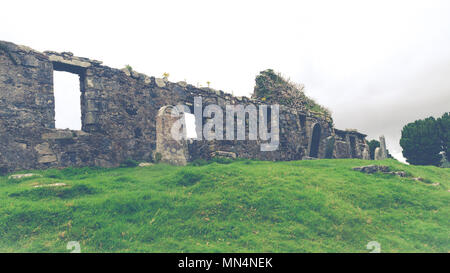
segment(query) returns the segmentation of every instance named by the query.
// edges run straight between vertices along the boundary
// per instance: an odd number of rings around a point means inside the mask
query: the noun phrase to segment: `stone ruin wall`
[[[194,97],[202,96],[204,108],[209,104],[216,104],[224,108],[226,104],[261,105],[265,102],[245,97],[236,97],[223,92],[207,88],[198,88],[183,82],[175,83],[141,74],[131,70],[121,70],[103,66],[101,62],[75,56],[68,52],[59,53],[47,51],[42,53],[26,47],[0,41],[0,172],[4,173],[24,169],[41,169],[53,167],[88,166],[115,167],[128,159],[140,161],[154,161],[157,145],[157,139],[162,137],[161,129],[157,130],[158,111],[163,107],[171,105],[186,104],[193,109]],[[234,157],[268,160],[299,160],[310,157],[313,135],[320,131],[317,152],[314,157],[321,158],[363,158],[363,152],[366,148],[365,135],[352,131],[334,130],[331,121],[319,114],[302,109],[294,109],[280,105],[280,145],[277,151],[269,152],[260,152],[260,140],[230,141],[190,141],[181,146],[188,162],[197,159],[209,159],[215,155],[230,155]],[[80,78],[82,125],[82,131],[55,129],[55,101],[53,91],[53,70],[78,74]],[[162,160],[171,161],[170,150]]]

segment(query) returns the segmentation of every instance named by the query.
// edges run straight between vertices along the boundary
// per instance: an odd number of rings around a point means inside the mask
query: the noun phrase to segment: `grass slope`
[[[286,162],[239,161],[229,164],[214,163],[201,166],[176,167],[161,164],[143,168],[95,169],[90,168],[36,171],[43,176],[16,180],[0,177],[0,252],[69,252],[66,248],[68,241],[80,241],[82,252],[370,252],[366,248],[368,241],[380,242],[382,252],[448,252],[450,248],[450,170],[433,167],[409,166],[390,160],[376,162],[426,179],[430,183],[440,182],[439,186],[383,174],[368,175],[351,170],[352,167],[371,164],[375,161],[351,160],[347,159]],[[68,187],[34,188],[34,184],[67,183]]]

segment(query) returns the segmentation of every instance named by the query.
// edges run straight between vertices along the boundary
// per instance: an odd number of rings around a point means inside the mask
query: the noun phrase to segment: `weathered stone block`
[[[86,82],[87,87],[92,88],[94,87],[93,79],[89,78],[88,79],[87,77]]]
[[[389,172],[390,168],[387,166],[373,165],[369,165],[367,166],[357,167],[353,168],[353,170],[358,171],[365,173],[372,174],[370,173],[381,172],[385,172],[383,173]]]
[[[125,73],[126,76],[131,77],[131,72],[129,68],[122,68],[121,71]]]
[[[232,159],[237,158],[237,157],[236,153],[232,152],[220,151],[216,151],[211,154],[212,157],[219,157],[234,158]]]
[[[57,160],[56,156],[54,155],[46,155],[39,157],[38,162],[39,163],[49,163],[56,162]]]
[[[55,130],[55,131],[48,133],[46,133],[42,134],[42,139],[46,139],[44,140],[51,139],[64,139],[73,138],[73,134],[72,131],[68,130]]]
[[[75,59],[66,59],[62,56],[54,55],[49,55],[49,60],[53,62],[57,62],[71,65],[84,68],[87,68],[91,66],[91,63],[89,62],[82,61]]]
[[[160,78],[156,78],[155,81],[156,85],[161,88],[165,87],[166,85],[165,81],[164,80]]]
[[[8,179],[19,179],[33,177],[35,176],[40,177],[41,175],[36,174],[32,173],[28,173],[26,174],[18,174],[9,176]]]
[[[92,112],[88,112],[87,114],[86,112],[85,120],[85,124],[90,125],[95,124],[96,122],[96,117],[94,113]]]
[[[52,155],[53,153],[54,152],[50,149],[50,145],[47,143],[42,143],[44,144],[40,144],[36,145],[35,150],[39,153],[37,154],[44,155]]]
[[[98,111],[99,110],[97,106],[96,105],[95,101],[91,100],[87,100],[86,103],[86,108],[85,110],[89,112],[96,111]]]
[[[39,65],[39,60],[35,57],[32,55],[25,55],[23,58],[23,65],[28,66],[34,67],[38,67]]]
[[[184,81],[180,81],[178,82],[177,83],[177,84],[184,88],[187,87],[187,83]]]

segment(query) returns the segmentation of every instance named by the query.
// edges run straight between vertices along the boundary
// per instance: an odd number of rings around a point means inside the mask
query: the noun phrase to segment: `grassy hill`
[[[371,175],[353,171],[352,167],[373,164],[374,161],[348,160],[321,160],[286,162],[239,161],[228,164],[212,163],[199,166],[176,167],[161,164],[148,167],[105,169],[90,168],[38,171],[32,172],[43,176],[18,179],[0,178],[0,252],[69,252],[66,248],[68,241],[80,241],[82,252],[370,252],[366,248],[368,241],[380,242],[382,252],[450,252],[450,170],[433,167],[409,166],[390,160],[374,162],[379,165],[387,165],[396,170],[404,170],[413,176],[426,178],[426,183],[379,173]],[[64,183],[68,186],[54,187],[34,187],[38,185]],[[437,187],[430,183],[441,183]]]

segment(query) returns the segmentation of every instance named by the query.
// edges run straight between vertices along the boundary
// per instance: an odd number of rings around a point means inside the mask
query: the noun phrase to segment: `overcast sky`
[[[237,95],[251,95],[255,77],[262,69],[273,68],[294,81],[305,84],[307,94],[332,111],[337,129],[354,128],[368,135],[369,140],[382,134],[386,135],[388,148],[397,158],[401,156],[399,141],[401,129],[406,123],[430,116],[439,116],[450,109],[450,1],[393,1],[336,1],[229,1],[131,1],[32,1],[2,0],[0,39],[29,46],[37,50],[72,51],[75,55],[103,61],[105,65],[121,68],[128,64],[136,71],[152,76],[161,77],[164,72],[168,72],[172,81],[185,80],[192,84],[205,86],[209,80],[212,87]]]

